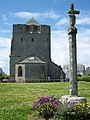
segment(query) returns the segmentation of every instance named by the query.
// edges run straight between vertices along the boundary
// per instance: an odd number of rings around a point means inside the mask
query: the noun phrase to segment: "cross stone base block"
[[[65,95],[66,96],[62,96],[60,100],[63,102],[61,103],[68,103],[68,102],[77,104],[82,103],[86,103],[87,101],[88,100],[84,97],[73,96]]]

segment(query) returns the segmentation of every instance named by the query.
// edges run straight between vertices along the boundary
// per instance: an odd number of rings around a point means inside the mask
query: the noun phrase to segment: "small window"
[[[32,43],[34,40],[34,38],[32,38]]]
[[[21,38],[21,42],[23,42],[23,38]]]
[[[18,68],[18,77],[22,77],[22,67],[20,65]]]

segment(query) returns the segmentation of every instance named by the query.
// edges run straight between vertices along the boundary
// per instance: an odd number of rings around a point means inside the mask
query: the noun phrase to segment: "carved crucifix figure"
[[[76,18],[75,14],[79,14],[80,12],[81,11],[74,10],[74,6],[73,2],[70,6],[70,11],[68,13],[70,17],[70,25],[74,27],[74,26],[76,22]]]

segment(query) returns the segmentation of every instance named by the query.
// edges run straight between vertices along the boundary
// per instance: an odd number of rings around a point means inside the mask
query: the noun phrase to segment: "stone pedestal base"
[[[86,103],[87,101],[88,100],[84,97],[73,96],[65,95],[66,96],[62,96],[61,99],[62,103],[66,103],[71,102],[72,103],[73,102],[77,104],[80,103]]]

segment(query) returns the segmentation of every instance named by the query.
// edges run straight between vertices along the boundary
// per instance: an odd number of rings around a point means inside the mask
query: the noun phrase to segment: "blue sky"
[[[51,57],[54,62],[63,67],[63,65],[69,63],[69,44],[68,39],[67,30],[69,26],[69,18],[67,13],[69,10],[70,3],[74,3],[75,7],[75,9],[80,10],[80,15],[77,16],[77,18],[76,27],[78,28],[77,39],[77,59],[78,63],[82,63],[83,64],[87,67],[88,66],[90,66],[90,22],[90,0],[7,0],[9,1],[4,0],[0,0],[0,66],[3,70],[5,73],[9,74],[9,63],[10,47],[12,35],[12,25],[15,24],[24,24],[30,19],[33,17],[41,24],[46,24],[51,26]]]

